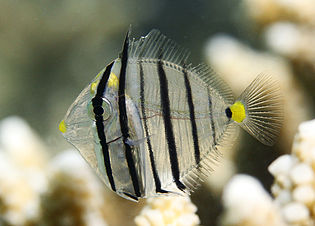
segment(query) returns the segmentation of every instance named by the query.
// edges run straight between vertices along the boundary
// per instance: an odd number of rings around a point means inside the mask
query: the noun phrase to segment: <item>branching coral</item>
[[[314,83],[315,63],[315,52],[313,47],[315,43],[315,35],[314,31],[315,25],[315,1],[311,0],[301,0],[297,1],[291,0],[243,0],[243,4],[245,12],[260,29],[259,30],[265,38],[266,46],[268,46],[270,50],[286,58],[291,62],[294,69],[299,77],[304,79],[306,83]],[[312,94],[313,92],[311,85],[309,88]]]
[[[265,33],[266,43],[272,50],[288,58],[294,62],[304,63],[304,62],[312,66],[315,72],[315,52],[314,48],[309,48],[315,45],[315,31],[307,26],[303,26],[291,23],[285,22],[279,22],[275,23],[267,28]]]
[[[195,205],[191,202],[189,197],[185,197],[169,196],[171,197],[151,198],[147,200],[147,204],[141,212],[140,215],[135,218],[135,221],[138,226],[158,226],[162,225],[177,226],[192,226],[200,224],[199,218],[196,214],[197,209]]]
[[[1,141],[0,155],[0,217],[2,224],[16,225],[31,224],[38,215],[39,192],[43,191],[46,187],[47,182],[43,170],[44,166],[47,162],[45,154],[45,147],[37,136],[28,126],[24,121],[16,117],[11,117],[0,121],[0,143]]]
[[[256,21],[263,26],[270,23],[281,20],[292,21],[302,23],[311,24],[315,25],[315,2],[312,0],[301,0],[297,1],[293,0],[243,0],[244,4],[251,18],[252,18]]]
[[[225,210],[221,221],[223,225],[273,225],[278,226],[282,225],[297,226],[308,226],[315,225],[315,120],[311,120],[300,124],[298,132],[294,140],[292,154],[282,155],[271,164],[268,169],[275,179],[271,189],[274,198],[273,200],[255,179],[249,176],[235,176],[225,188],[223,196],[223,202]]]
[[[101,185],[97,179],[92,173],[82,158],[75,151],[68,151],[60,154],[53,159],[48,170],[48,189],[41,195],[40,208],[41,215],[40,220],[40,225],[81,225],[102,226],[107,225],[102,214],[102,206],[105,201],[102,191]]]
[[[281,207],[283,216],[287,223],[294,225],[315,225],[315,154],[315,120],[302,123],[299,127],[298,133],[295,137],[291,155],[284,155],[275,160],[269,167],[269,171],[275,178],[275,182],[272,187],[272,192],[275,197],[275,201]]]
[[[252,177],[244,175],[238,175],[233,177],[227,185],[224,190],[223,197],[223,203],[225,210],[222,216],[221,221],[221,225],[228,226],[257,226],[261,225],[276,226],[281,226],[285,225],[280,216],[278,207],[273,203],[272,199],[257,180]]]

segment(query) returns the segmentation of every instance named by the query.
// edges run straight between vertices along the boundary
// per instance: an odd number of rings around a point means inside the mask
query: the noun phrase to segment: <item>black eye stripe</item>
[[[97,132],[100,142],[102,149],[104,159],[104,163],[106,170],[107,176],[110,184],[113,191],[116,191],[116,188],[112,171],[110,158],[108,146],[106,140],[106,136],[104,131],[103,116],[104,110],[102,106],[103,100],[103,95],[106,89],[106,87],[110,74],[114,62],[113,62],[107,66],[104,72],[97,88],[97,91],[95,96],[92,100],[93,107],[93,111],[95,114],[95,122],[97,130]]]
[[[93,111],[95,115],[103,115],[104,113],[104,108],[103,110],[102,106],[94,106]]]
[[[93,107],[102,106],[102,102],[103,102],[102,98],[98,97],[97,94],[96,95],[92,100]]]

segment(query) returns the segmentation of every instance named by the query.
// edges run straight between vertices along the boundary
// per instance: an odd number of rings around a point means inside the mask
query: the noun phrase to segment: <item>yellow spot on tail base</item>
[[[64,121],[65,120],[62,120],[59,125],[59,130],[63,133],[65,133],[67,130],[66,125]]]
[[[119,81],[116,75],[112,72],[111,72],[108,82],[108,87],[112,87],[116,89],[118,88]]]
[[[246,115],[245,108],[243,103],[239,101],[235,102],[230,108],[232,113],[232,119],[237,122],[239,123],[243,121],[246,117]]]

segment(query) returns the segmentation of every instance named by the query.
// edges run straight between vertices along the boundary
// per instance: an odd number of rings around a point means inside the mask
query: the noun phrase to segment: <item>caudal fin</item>
[[[272,79],[271,76],[264,74],[259,74],[256,78],[245,90],[237,100],[230,108],[232,113],[232,119],[240,124],[240,126],[262,143],[270,146],[274,144],[279,134],[283,120],[283,104],[279,84]],[[233,119],[233,111],[236,112]]]

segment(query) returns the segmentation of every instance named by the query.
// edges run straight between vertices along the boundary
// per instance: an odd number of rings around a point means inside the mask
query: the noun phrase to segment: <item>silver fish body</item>
[[[225,148],[232,140],[235,135],[235,124],[239,124],[263,143],[272,144],[281,122],[281,107],[279,103],[274,105],[279,99],[277,89],[273,87],[269,89],[269,78],[257,77],[264,82],[257,84],[253,81],[252,89],[248,88],[236,104],[229,88],[210,68],[204,65],[193,67],[187,64],[188,52],[156,30],[152,30],[148,35],[136,41],[130,40],[127,34],[120,57],[111,63],[84,89],[71,106],[60,126],[65,138],[75,146],[108,187],[121,196],[128,199],[135,200],[145,197],[169,194],[182,194],[191,190],[210,172],[212,163],[217,161],[220,156],[220,150]],[[267,89],[267,93],[273,92],[274,99],[267,98],[267,105],[256,100],[256,92]],[[265,121],[256,126],[255,121],[262,113]],[[271,115],[264,113],[264,109],[270,110]],[[247,105],[248,100],[254,100],[252,105]]]

